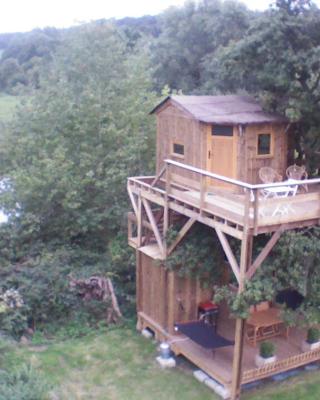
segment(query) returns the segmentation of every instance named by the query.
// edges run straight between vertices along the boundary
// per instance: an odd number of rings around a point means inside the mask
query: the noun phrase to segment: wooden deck
[[[314,192],[310,193],[299,193],[294,197],[286,198],[266,199],[260,198],[259,203],[257,219],[257,225],[259,233],[263,233],[263,230],[268,231],[272,230],[272,227],[284,224],[291,224],[309,221],[313,221],[320,218],[320,187],[316,187]],[[245,195],[232,195],[228,193],[228,198],[224,197],[223,194],[217,194],[213,190],[204,194],[204,211],[220,216],[237,225],[244,226],[245,222]],[[200,207],[200,192],[192,190],[179,191],[173,188],[173,195],[178,199],[184,200],[186,203],[198,208]],[[254,211],[251,204],[249,215],[249,225],[252,229],[254,225]]]
[[[245,340],[242,367],[242,384],[245,384],[269,377],[276,374],[294,369],[320,360],[320,349],[306,352],[302,352],[301,345],[306,336],[306,332],[298,328],[290,328],[288,338],[285,335],[276,337],[268,340],[274,343],[276,349],[277,361],[266,366],[258,368],[255,364],[255,357],[258,352],[258,348],[248,344]],[[185,336],[181,334],[170,335],[156,322],[151,319],[143,313],[138,313],[139,325],[139,330],[147,327],[154,331],[157,340],[161,341],[165,340],[169,342],[175,354],[184,356],[195,365],[195,367],[202,370],[214,379],[226,387],[230,387],[232,376],[232,369],[234,346],[216,349],[214,352],[203,348]],[[217,333],[230,340],[234,340],[235,328],[235,321],[227,318],[219,319],[218,328]]]
[[[266,199],[261,196],[261,185],[249,185],[252,189],[240,187],[240,193],[231,192],[230,190],[212,187],[206,187],[200,190],[190,186],[199,186],[198,182],[182,179],[170,180],[170,189],[167,181],[163,179],[158,181],[156,185],[151,184],[156,180],[156,177],[137,177],[128,179],[128,190],[133,200],[141,196],[155,205],[172,210],[180,214],[198,221],[214,228],[218,228],[223,232],[239,239],[243,238],[242,233],[244,229],[252,231],[254,235],[277,231],[280,226],[282,230],[292,229],[299,227],[310,226],[319,224],[320,218],[320,179],[310,181],[309,192],[300,191],[294,196],[283,198],[270,198]]]

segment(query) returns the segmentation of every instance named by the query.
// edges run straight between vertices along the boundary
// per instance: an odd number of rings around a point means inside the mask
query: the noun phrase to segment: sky
[[[35,28],[42,28],[48,26],[63,27],[67,27],[81,23],[104,18],[121,18],[126,16],[137,17],[144,15],[155,15],[172,5],[180,6],[184,4],[185,0],[84,0],[1,0],[0,25],[0,32],[22,32],[31,30]],[[262,10],[267,8],[271,0],[242,0],[249,8]],[[320,0],[316,0],[317,4],[320,4]]]

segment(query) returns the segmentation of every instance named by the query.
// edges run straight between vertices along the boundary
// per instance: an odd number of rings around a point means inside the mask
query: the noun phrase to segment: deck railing
[[[237,228],[238,227],[253,229],[255,235],[264,232],[273,232],[280,226],[288,225],[288,227],[313,225],[320,220],[320,178],[290,182],[286,181],[268,184],[251,184],[223,176],[185,164],[171,160],[164,160],[164,166],[157,176],[143,176],[128,178],[128,187],[134,187],[136,194],[143,189],[143,197],[167,208],[169,201],[180,202],[188,207],[193,207],[198,214],[201,222],[206,223],[211,216],[224,219]],[[298,194],[286,197],[280,196],[264,196],[265,192],[285,187],[289,189],[295,187]],[[195,217],[195,213],[191,213],[187,208],[183,208],[187,216]],[[131,198],[136,215],[138,214],[137,205],[133,198]],[[173,205],[176,209],[181,208],[178,203]],[[298,189],[303,186],[302,194]],[[129,189],[129,196],[133,197],[132,193]]]
[[[165,166],[161,173],[166,176],[166,191],[169,196],[173,186],[179,186],[179,181],[189,184],[199,191],[200,195],[200,213],[205,205],[205,198],[211,179],[217,182],[224,188],[227,186],[235,188],[233,195],[231,190],[224,190],[224,196],[232,198],[237,202],[242,202],[244,209],[243,221],[245,226],[252,227],[256,232],[259,224],[259,219],[264,220],[264,210],[270,209],[275,210],[283,205],[289,204],[292,210],[293,204],[297,204],[308,201],[314,201],[318,203],[319,208],[316,207],[313,213],[309,217],[320,218],[320,190],[315,187],[320,184],[320,178],[302,180],[291,182],[287,181],[265,184],[251,184],[217,174],[185,164],[167,159],[164,160]],[[282,188],[284,187],[291,188],[296,186],[298,191],[300,187],[309,187],[309,193],[302,194],[298,196],[293,196],[282,198],[264,198],[260,195],[265,191],[276,188]],[[197,179],[189,179],[182,177],[187,172],[200,178]],[[242,195],[242,199],[239,198],[239,194]]]
[[[247,383],[268,377],[288,370],[297,368],[304,365],[320,360],[320,348],[315,350],[309,351],[268,364],[262,367],[249,370],[243,372],[242,383]]]

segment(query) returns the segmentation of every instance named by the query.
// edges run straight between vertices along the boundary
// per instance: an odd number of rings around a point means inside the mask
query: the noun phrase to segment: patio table
[[[247,320],[246,322],[247,326],[247,338],[249,343],[256,346],[257,342],[265,339],[281,335],[284,331],[286,338],[289,334],[289,328],[284,326],[284,322],[280,319],[280,310],[276,308],[272,307],[266,310],[253,312]]]

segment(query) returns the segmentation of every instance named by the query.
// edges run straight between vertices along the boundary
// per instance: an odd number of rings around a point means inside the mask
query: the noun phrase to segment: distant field
[[[2,122],[6,122],[10,120],[11,119],[15,109],[17,105],[21,99],[19,96],[12,96],[0,94],[0,121]]]

